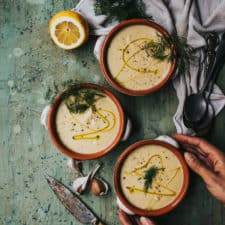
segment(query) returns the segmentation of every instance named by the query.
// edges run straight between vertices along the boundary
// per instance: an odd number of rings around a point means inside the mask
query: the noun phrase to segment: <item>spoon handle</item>
[[[217,34],[213,32],[209,32],[211,33],[207,34],[206,41],[206,54],[204,66],[205,66],[205,79],[206,79],[199,93],[203,93],[208,85],[209,81],[209,80],[208,76],[211,69],[215,60],[216,52],[216,48],[218,45],[219,38]]]
[[[215,61],[215,59],[216,53],[214,49],[214,52],[207,52],[206,55],[207,53],[205,60],[205,70],[204,75],[205,73],[205,79],[206,79],[204,83],[203,84],[202,88],[200,89],[199,93],[202,93],[200,94],[204,93],[210,82],[210,76],[209,78],[210,72],[211,70]]]
[[[213,64],[211,69],[206,83],[208,83],[207,87],[206,85],[208,91],[206,95],[205,94],[206,99],[208,99],[212,91],[212,89],[218,74],[225,61],[225,32],[224,32],[220,41],[220,43],[216,52],[216,56]]]

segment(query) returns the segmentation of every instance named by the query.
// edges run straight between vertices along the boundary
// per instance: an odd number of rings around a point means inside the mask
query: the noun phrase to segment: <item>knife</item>
[[[94,214],[78,197],[65,186],[57,180],[54,178],[48,175],[46,175],[46,179],[49,185],[55,194],[62,203],[73,216],[79,221],[83,224],[102,225],[104,225]]]

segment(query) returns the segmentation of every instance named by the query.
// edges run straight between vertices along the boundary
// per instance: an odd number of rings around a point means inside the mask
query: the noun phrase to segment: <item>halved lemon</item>
[[[73,49],[78,47],[82,45],[88,38],[88,27],[87,23],[79,13],[72,11],[61,11],[52,17],[49,25],[50,35],[55,44],[60,47],[67,50]]]

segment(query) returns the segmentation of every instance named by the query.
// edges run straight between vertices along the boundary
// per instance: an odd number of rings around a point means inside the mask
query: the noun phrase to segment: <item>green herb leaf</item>
[[[66,91],[62,97],[65,101],[65,103],[69,111],[73,113],[81,113],[85,112],[90,107],[93,111],[97,110],[95,108],[95,102],[99,99],[106,96],[105,95],[100,89],[71,89],[73,90]],[[74,84],[74,81],[71,79],[64,81],[62,83],[56,84],[54,81],[52,89],[49,86],[45,95],[45,99],[51,101],[49,102],[53,102],[53,101],[57,95],[57,94],[70,87]]]
[[[86,111],[87,109],[92,108],[93,111],[95,111],[95,102],[101,98],[106,96],[100,91],[102,90],[94,89],[76,89],[78,90],[73,90],[69,92],[65,93],[64,97],[65,99],[65,103],[69,111],[73,113],[82,113]]]
[[[196,59],[196,58],[194,55],[194,50],[192,46],[191,46],[187,43],[187,39],[183,37],[179,37],[177,34],[173,34],[170,36],[170,40],[174,47],[176,52],[177,66],[176,64],[177,71],[179,74],[183,74],[184,72],[188,70],[190,63]]]
[[[145,171],[144,178],[145,182],[144,183],[144,191],[147,192],[148,188],[152,186],[152,183],[154,179],[160,170],[164,170],[164,168],[158,168],[155,166],[150,167],[148,170]]]
[[[171,61],[173,60],[175,56],[171,50],[167,55],[167,50],[172,46],[174,47],[176,55],[177,62],[176,69],[177,67],[177,72],[180,74],[184,73],[189,67],[190,62],[194,60],[195,59],[194,54],[194,49],[188,44],[186,39],[182,37],[177,36],[177,34],[173,34],[168,37],[167,37],[160,35],[158,41],[152,41],[146,42],[142,48],[144,50],[145,50],[147,55],[160,60],[165,60]]]
[[[49,100],[50,98],[51,100],[51,96],[53,95],[53,92],[51,88],[49,87],[48,86],[47,92],[45,94],[45,99]]]
[[[171,43],[166,39],[167,38],[161,35],[158,35],[158,41],[149,41],[145,43],[143,47],[140,48],[145,51],[148,57],[152,57],[160,60],[164,60],[166,59],[170,61],[172,60],[171,54],[173,53],[170,50],[168,54],[166,53],[170,47]]]
[[[106,15],[110,21],[114,19],[116,19],[119,21],[121,21],[133,18],[148,18],[145,13],[145,5],[142,0],[96,0],[94,8],[96,16],[97,15]]]
[[[71,79],[64,81],[63,82],[58,84],[58,83],[53,82],[53,87],[48,87],[46,92],[45,95],[45,99],[49,101],[49,102],[53,102],[53,101],[59,92],[64,91],[62,90],[72,85],[75,82]]]

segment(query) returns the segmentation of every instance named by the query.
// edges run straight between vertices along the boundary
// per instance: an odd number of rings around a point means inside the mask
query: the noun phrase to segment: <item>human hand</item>
[[[127,214],[123,211],[119,209],[118,212],[119,219],[122,225],[156,225],[152,220],[146,217],[131,216]]]
[[[180,143],[183,148],[187,151],[184,155],[186,161],[190,168],[199,175],[201,176],[205,183],[207,188],[211,194],[225,206],[225,154],[217,148],[209,143],[203,139],[195,137],[185,136],[187,135],[174,134],[173,138]]]

